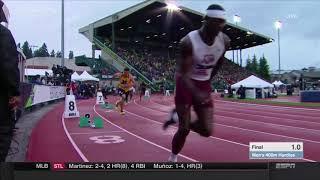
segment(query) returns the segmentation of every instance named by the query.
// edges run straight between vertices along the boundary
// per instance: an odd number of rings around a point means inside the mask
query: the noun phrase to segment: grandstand
[[[174,66],[179,40],[189,32],[201,27],[203,14],[185,7],[179,7],[179,10],[171,11],[167,9],[167,5],[164,0],[149,0],[136,5],[99,20],[79,29],[79,32],[89,39],[92,44],[92,53],[94,57],[95,50],[101,50],[101,58],[119,71],[123,71],[126,66],[142,81],[150,85],[154,90],[158,90],[157,82],[161,82],[165,79],[170,81],[173,80]],[[231,46],[229,50],[233,50],[244,49],[272,42],[273,39],[233,24],[228,22],[223,32],[231,38]],[[223,82],[223,85],[240,80],[251,74],[236,64],[229,61],[224,64],[231,67],[224,67],[215,80],[217,82]],[[229,72],[236,72],[226,70],[237,70],[238,73],[229,74]]]

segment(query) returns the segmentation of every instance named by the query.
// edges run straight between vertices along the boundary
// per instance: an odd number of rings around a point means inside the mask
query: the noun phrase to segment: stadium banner
[[[27,108],[40,103],[47,102],[58,99],[64,98],[66,94],[65,87],[61,86],[53,86],[37,85],[33,85],[30,95],[25,105],[25,108]]]

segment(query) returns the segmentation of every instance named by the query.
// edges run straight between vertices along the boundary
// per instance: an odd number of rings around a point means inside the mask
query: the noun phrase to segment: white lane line
[[[313,131],[315,132],[320,133],[320,130],[306,128],[293,126],[285,125],[277,124],[266,122],[262,122],[258,121],[250,120],[239,118],[235,118],[227,116],[219,115],[214,115],[217,116],[224,117],[232,119],[235,119],[243,121],[247,121],[253,123],[261,124],[270,125],[280,126],[282,127],[295,128],[308,131]],[[140,105],[135,102],[135,104],[144,108],[148,109],[162,113],[167,114],[167,113],[147,107]]]
[[[258,107],[257,106],[270,108],[281,109],[286,109],[301,110],[313,111],[320,112],[320,109],[303,108],[297,107],[289,107],[277,106],[269,105],[255,104],[247,103],[235,102],[220,100],[215,100],[213,101],[220,102],[234,104],[238,104],[250,106],[254,106]]]
[[[164,147],[148,140],[141,137],[121,127],[113,123],[101,115],[96,111],[95,104],[93,108],[95,112],[96,113],[107,122],[112,125],[120,129],[137,138],[146,142],[159,148],[171,153],[171,150]],[[189,157],[182,154],[178,154],[178,156],[182,157],[189,160],[193,162],[198,162],[198,161],[194,159]]]
[[[255,112],[250,113],[248,112],[234,112],[228,111],[226,110],[230,110],[232,109],[219,108],[214,109],[217,110],[220,112],[224,112],[236,114],[243,115],[255,116],[256,117],[269,118],[281,120],[284,120],[294,122],[300,122],[313,124],[318,125],[320,125],[320,122],[308,121],[303,120],[299,120],[287,118],[278,117],[262,115],[254,114]]]
[[[264,134],[276,136],[281,137],[289,138],[299,140],[308,141],[308,142],[320,144],[320,142],[319,141],[315,141],[302,138],[291,137],[289,136],[276,134],[260,131],[253,130],[251,129],[247,129],[239,127],[232,126],[218,123],[214,123],[217,125],[223,126],[235,129],[241,129],[239,130],[249,131],[251,132]],[[147,120],[150,121],[160,124],[163,124],[159,122],[145,117],[139,115],[131,112],[126,111],[139,117]],[[236,142],[226,140],[232,143],[238,143]],[[235,118],[228,117],[226,118],[236,119],[238,118]],[[247,146],[249,146],[245,144],[243,144],[241,145]],[[210,136],[210,137],[215,138],[217,137]],[[219,116],[221,115],[216,115]],[[223,117],[225,116],[220,116]],[[175,128],[177,127],[172,127]],[[226,139],[221,139],[224,140]],[[146,108],[145,106],[144,108]],[[155,109],[154,111],[156,111]]]
[[[320,142],[316,141],[309,140],[301,138],[296,138],[283,135],[281,135],[270,133],[259,131],[252,130],[248,129],[226,125],[217,123],[214,123],[221,126],[229,127],[230,128],[239,129],[247,131],[251,131],[252,132],[264,134],[271,135],[288,138],[300,140],[307,141],[314,143],[320,143]],[[211,136],[209,137],[215,139],[216,139],[227,142],[243,146],[248,147],[249,147],[249,145],[232,141],[224,139]],[[132,114],[136,116],[146,120],[151,121],[158,124],[163,124],[159,122],[145,117],[139,115],[128,111],[126,111],[127,113]],[[309,159],[304,158],[303,160],[311,162],[316,162],[316,161]],[[138,104],[136,104],[144,108],[151,109]],[[172,128],[178,129],[176,127],[172,126]],[[197,134],[195,132],[191,131],[190,132]],[[156,110],[150,109],[153,110],[154,111],[158,111]],[[160,110],[159,112],[161,112]]]
[[[61,119],[64,130],[66,134],[66,135],[71,143],[73,147],[84,162],[89,162],[89,161],[79,148],[73,140],[66,127],[63,115],[62,114],[62,118]]]

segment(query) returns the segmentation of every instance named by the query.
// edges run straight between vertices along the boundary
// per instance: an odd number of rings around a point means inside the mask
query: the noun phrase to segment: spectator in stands
[[[15,126],[16,119],[12,119],[14,118],[9,115],[17,113],[20,98],[19,85],[20,77],[19,79],[18,58],[18,53],[15,41],[9,29],[1,24],[0,25],[0,73],[1,71],[0,80],[1,84],[0,93],[1,93],[0,100],[0,162],[4,162],[8,153],[13,135],[14,126]],[[5,14],[2,11],[2,7],[4,6],[4,2],[0,1],[0,14]],[[0,23],[4,21],[1,20]]]

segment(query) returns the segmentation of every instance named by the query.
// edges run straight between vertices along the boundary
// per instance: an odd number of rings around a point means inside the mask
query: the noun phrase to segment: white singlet
[[[224,36],[226,36],[221,32],[217,35],[215,39],[213,45],[209,46],[204,42],[203,41],[200,35],[198,30],[197,30],[190,32],[188,35],[192,45],[192,55],[193,61],[191,79],[202,81],[206,81],[210,79],[211,75],[211,73],[216,64],[223,54],[225,50],[225,40]]]

